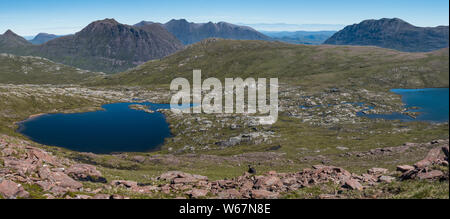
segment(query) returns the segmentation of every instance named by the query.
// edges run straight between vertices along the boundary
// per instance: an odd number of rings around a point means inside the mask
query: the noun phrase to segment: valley
[[[448,198],[448,148],[449,131],[448,120],[435,122],[412,119],[408,122],[397,120],[373,119],[361,115],[386,115],[397,113],[413,118],[421,115],[407,106],[403,97],[391,89],[449,88],[449,49],[445,48],[427,52],[405,52],[369,46],[327,45],[298,45],[268,40],[235,40],[214,38],[178,40],[158,23],[146,22],[133,26],[121,24],[111,18],[93,23],[76,34],[57,38],[40,45],[31,45],[10,31],[0,36],[0,77],[0,198],[100,199],[211,198],[253,199],[298,198],[326,199],[407,198]],[[186,114],[168,109],[167,105],[175,92],[169,90],[173,78],[182,77],[192,81],[192,72],[200,68],[204,78],[214,77],[222,81],[226,78],[279,78],[279,120],[271,125],[260,124],[253,114]],[[96,140],[82,145],[59,145],[57,140],[47,145],[34,142],[20,128],[26,128],[27,121],[43,121],[47,118],[61,119],[48,129],[40,130],[40,126],[34,126],[34,132],[43,134],[51,140],[66,138],[63,128],[68,127],[82,138],[88,135]],[[140,141],[147,131],[158,133],[156,145],[149,145],[150,140]],[[146,127],[155,123],[140,123],[157,117],[165,126]],[[109,136],[116,148],[105,149],[108,145],[101,139]],[[144,143],[137,148],[127,150],[133,142]],[[123,41],[132,43],[116,44],[116,32]],[[130,134],[121,138],[120,133],[141,133],[136,137]],[[223,23],[216,24],[208,23],[203,25],[229,26]],[[121,113],[129,117],[121,117],[116,114]],[[59,50],[61,44],[66,51]],[[96,118],[82,118],[90,115]]]

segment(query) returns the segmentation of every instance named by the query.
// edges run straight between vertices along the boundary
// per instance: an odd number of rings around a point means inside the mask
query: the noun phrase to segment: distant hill
[[[342,45],[352,45],[375,46],[409,52],[425,52],[432,51],[448,47],[449,45],[449,26],[427,27],[417,27],[397,18],[393,19],[367,20],[360,23],[345,27],[344,29],[338,32],[325,42],[325,44]]]
[[[25,56],[18,56],[2,53],[0,56],[0,83],[7,84],[78,84],[102,75],[99,73],[95,73],[56,63],[44,58]]]
[[[11,30],[7,30],[4,34],[0,34],[0,52],[14,53],[15,52],[22,52],[26,51],[28,47],[32,45],[31,43],[26,40],[22,37],[16,34],[12,31]]]
[[[195,23],[189,22],[183,18],[179,20],[172,20],[167,23],[161,25],[165,28],[182,42],[186,45],[193,44],[208,38],[221,38],[225,39],[246,40],[271,40],[271,38],[257,31],[252,28],[245,26],[240,26],[224,22],[214,23],[211,22],[207,23]],[[135,25],[139,27],[155,24],[153,22],[143,21]]]
[[[57,38],[62,36],[60,36],[52,34],[43,33],[39,33],[39,34],[35,36],[32,40],[29,40],[32,44],[39,45],[49,41]]]
[[[76,34],[57,38],[49,41],[41,45],[33,45],[22,38],[24,45],[18,46],[11,46],[12,40],[8,40],[8,43],[0,44],[0,52],[10,53],[20,55],[30,55],[44,57],[54,61],[88,70],[112,73],[120,72],[136,66],[150,60],[162,58],[175,52],[183,48],[183,44],[165,29],[158,25],[153,25],[143,28],[121,24],[113,19],[106,19],[99,21],[95,21]]]
[[[323,44],[324,42],[337,32],[338,31],[295,31],[291,32],[287,31],[279,31],[281,32],[273,31],[262,31],[260,32],[278,41],[290,43],[294,44],[317,45]]]
[[[99,85],[137,85],[170,84],[174,78],[183,77],[192,80],[192,69],[202,69],[202,78],[215,77],[220,79],[240,77],[245,78],[250,77],[279,78],[280,82],[297,84],[301,86],[316,89],[331,87],[342,87],[384,90],[392,88],[439,87],[449,87],[449,56],[448,49],[441,50],[431,53],[407,53],[375,47],[343,46],[324,45],[316,46],[287,44],[279,42],[208,39],[189,46],[185,49],[161,60],[149,62],[128,71],[102,78],[94,84]]]

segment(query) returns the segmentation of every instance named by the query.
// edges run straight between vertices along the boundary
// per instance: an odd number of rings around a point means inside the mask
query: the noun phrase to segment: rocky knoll
[[[45,197],[50,198],[62,197],[69,192],[76,192],[83,191],[83,186],[82,181],[102,182],[106,182],[101,173],[94,166],[75,163],[67,159],[56,157],[41,149],[31,146],[28,142],[5,136],[0,136],[0,196],[4,198],[30,198],[30,194],[24,189],[24,185],[28,186],[35,185],[39,186],[45,193]]]
[[[7,199],[24,198],[36,198],[29,189],[38,186],[43,192],[43,198],[109,199],[123,199],[128,198],[122,194],[138,195],[142,197],[160,197],[165,194],[180,198],[259,199],[274,199],[282,197],[285,193],[294,192],[312,186],[331,183],[339,186],[343,190],[363,191],[380,183],[390,183],[394,181],[413,180],[448,180],[448,174],[434,167],[441,166],[448,166],[448,159],[449,149],[447,141],[431,150],[426,157],[413,166],[403,165],[397,167],[398,172],[391,172],[383,168],[372,168],[362,174],[356,174],[339,167],[323,165],[318,165],[293,173],[279,173],[271,171],[263,175],[255,175],[247,173],[233,179],[211,180],[204,176],[176,171],[172,171],[164,173],[158,177],[152,178],[152,182],[145,184],[127,180],[113,180],[109,183],[95,166],[78,163],[68,159],[55,156],[39,148],[31,146],[29,142],[6,136],[0,136],[0,196]],[[86,182],[102,185],[98,188],[93,190],[85,186]],[[340,196],[323,194],[319,198],[340,198]]]
[[[0,52],[12,53],[15,52],[21,53],[26,51],[32,44],[26,40],[22,37],[10,30],[7,30],[4,34],[0,34]]]

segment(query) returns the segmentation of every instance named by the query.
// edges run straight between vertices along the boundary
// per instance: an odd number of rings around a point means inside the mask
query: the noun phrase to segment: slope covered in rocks
[[[0,198],[12,199],[19,198],[41,198],[52,199],[56,198],[77,199],[113,199],[165,197],[170,198],[195,198],[250,199],[273,199],[285,197],[295,197],[304,190],[312,187],[319,188],[321,193],[315,198],[329,199],[358,197],[365,198],[389,197],[396,194],[381,190],[382,186],[395,184],[395,182],[412,180],[439,181],[443,185],[446,180],[448,188],[448,140],[436,143],[425,159],[418,162],[413,166],[403,165],[397,167],[398,173],[392,173],[383,168],[371,168],[364,174],[359,175],[335,166],[318,165],[293,173],[278,173],[273,170],[261,175],[247,173],[234,179],[211,180],[207,177],[178,171],[170,171],[152,178],[150,182],[142,183],[130,180],[105,178],[101,168],[92,165],[80,163],[67,158],[56,156],[26,141],[6,136],[0,135]],[[340,193],[327,193],[326,184],[332,189],[339,189]]]

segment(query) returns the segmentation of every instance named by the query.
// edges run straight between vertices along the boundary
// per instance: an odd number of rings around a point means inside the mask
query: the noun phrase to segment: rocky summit
[[[348,26],[335,34],[325,42],[325,44],[344,45],[375,46],[409,52],[427,52],[449,47],[449,26],[427,27],[417,27],[397,18],[393,19],[366,20],[358,24]]]
[[[7,30],[4,34],[0,34],[0,52],[13,52],[11,51],[19,52],[23,51],[31,45],[31,43],[26,40],[22,37],[10,30]]]

